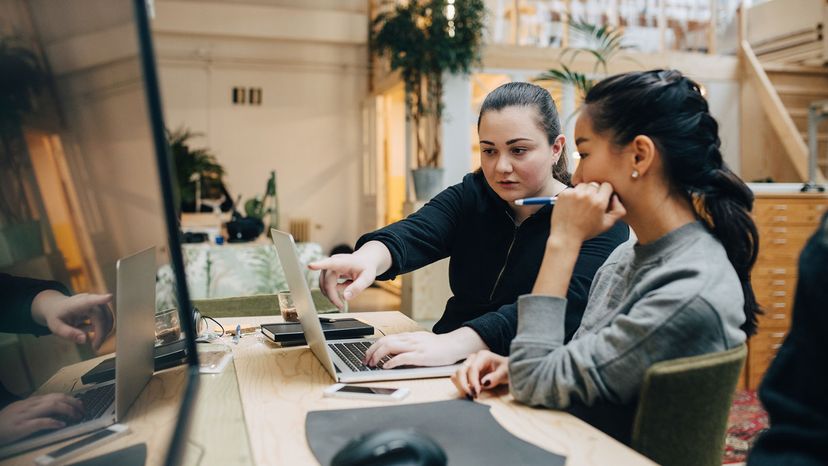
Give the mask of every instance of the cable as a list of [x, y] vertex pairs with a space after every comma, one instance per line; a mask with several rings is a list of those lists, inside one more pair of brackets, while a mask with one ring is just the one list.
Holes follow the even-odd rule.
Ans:
[[222, 324], [220, 323], [215, 319], [209, 316], [203, 315], [202, 314], [202, 318], [206, 320], [209, 320], [213, 322], [220, 327], [221, 331], [222, 336], [223, 335], [226, 333], [224, 328]]
[[225, 329], [222, 324], [212, 317], [208, 316], [209, 315], [202, 314], [198, 308], [194, 306], [193, 309], [193, 314], [195, 318], [195, 323], [196, 329], [198, 326], [198, 319], [209, 320], [213, 322], [220, 327], [221, 331], [221, 335], [225, 335]]

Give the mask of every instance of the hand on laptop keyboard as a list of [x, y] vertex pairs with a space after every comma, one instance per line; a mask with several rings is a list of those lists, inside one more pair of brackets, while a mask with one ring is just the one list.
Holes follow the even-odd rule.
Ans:
[[83, 417], [84, 409], [81, 401], [62, 393], [55, 393], [47, 395], [33, 396], [26, 399], [12, 403], [0, 411], [0, 445], [8, 444], [40, 431], [58, 429], [66, 426], [68, 422], [77, 421]]
[[448, 334], [438, 335], [428, 332], [412, 332], [388, 335], [377, 340], [366, 352], [365, 364], [372, 367], [377, 366], [381, 363], [383, 368], [390, 369], [405, 366], [438, 366], [452, 364], [463, 358], [471, 352], [487, 348], [478, 335], [469, 328], [465, 327]]

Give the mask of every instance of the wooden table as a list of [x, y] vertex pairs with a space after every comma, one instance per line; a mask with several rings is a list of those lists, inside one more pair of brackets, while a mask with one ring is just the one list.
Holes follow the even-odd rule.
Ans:
[[[227, 341], [234, 354], [234, 362], [220, 375], [202, 375], [203, 383], [199, 398], [188, 458], [201, 457], [201, 464], [242, 464], [307, 465], [318, 464], [307, 445], [304, 426], [306, 412], [323, 409], [340, 409], [389, 405], [385, 402], [322, 397], [322, 390], [334, 382], [307, 347], [280, 348], [257, 333], [244, 336], [237, 345]], [[652, 462], [582, 421], [564, 412], [531, 408], [514, 401], [506, 389], [482, 393], [477, 401], [490, 405], [492, 414], [505, 428], [518, 437], [540, 447], [567, 457], [567, 465], [646, 465]], [[148, 464], [160, 464], [165, 453], [182, 387], [183, 373], [179, 367], [156, 374], [131, 410], [127, 420], [134, 433], [97, 450], [96, 454], [144, 441], [149, 445]], [[443, 378], [372, 383], [372, 385], [409, 387], [411, 394], [399, 403], [415, 403], [453, 399], [459, 396], [450, 380]], [[420, 329], [414, 322], [398, 312], [349, 313], [381, 329], [387, 334]], [[219, 319], [226, 328], [282, 321], [280, 316]], [[31, 465], [31, 458], [50, 450], [53, 446], [15, 459]], [[60, 383], [58, 379], [70, 379], [68, 372], [59, 372], [48, 384]]]

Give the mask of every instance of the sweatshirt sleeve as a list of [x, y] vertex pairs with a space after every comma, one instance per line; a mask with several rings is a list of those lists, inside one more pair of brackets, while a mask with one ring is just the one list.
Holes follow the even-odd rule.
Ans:
[[409, 272], [449, 256], [451, 246], [462, 211], [462, 183], [447, 188], [428, 202], [420, 209], [406, 218], [376, 231], [364, 235], [356, 242], [356, 250], [368, 241], [380, 241], [389, 249], [392, 259], [392, 266], [376, 279], [381, 280], [390, 280], [401, 274]]
[[25, 333], [39, 336], [49, 334], [48, 328], [38, 324], [32, 319], [31, 312], [32, 302], [37, 294], [45, 290], [56, 290], [66, 295], [70, 294], [67, 288], [58, 282], [54, 281], [47, 281], [9, 275], [0, 273], [0, 294], [4, 315], [0, 328], [3, 332], [14, 333]]
[[[584, 313], [591, 285], [597, 271], [617, 246], [629, 239], [629, 229], [625, 223], [618, 222], [613, 228], [603, 234], [584, 243], [581, 248], [570, 280], [562, 325], [564, 330], [564, 342], [569, 341], [579, 326]], [[477, 333], [492, 352], [502, 355], [508, 355], [511, 343], [517, 333], [518, 321], [517, 303], [512, 303], [465, 323]]]
[[724, 351], [727, 347], [717, 313], [708, 302], [694, 293], [650, 292], [637, 301], [628, 314], [619, 315], [607, 326], [595, 333], [587, 333], [564, 345], [563, 322], [565, 318], [566, 300], [559, 297], [532, 295], [523, 295], [518, 302], [518, 333], [512, 344], [509, 362], [510, 388], [514, 398], [524, 403], [561, 409], [569, 407], [574, 399], [590, 405], [599, 400], [622, 404], [637, 397], [646, 369], [656, 362], [708, 352], [713, 348]]

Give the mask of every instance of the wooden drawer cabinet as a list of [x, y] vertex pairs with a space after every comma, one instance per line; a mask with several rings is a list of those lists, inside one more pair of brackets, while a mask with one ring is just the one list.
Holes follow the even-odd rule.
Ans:
[[812, 226], [817, 224], [828, 207], [825, 203], [821, 205], [814, 195], [807, 198], [797, 199], [791, 197], [773, 196], [757, 196], [754, 211], [754, 217], [757, 223], [761, 223], [765, 227], [785, 225], [789, 226], [798, 225]]
[[[768, 367], [781, 346], [784, 339], [785, 332], [776, 332], [784, 335], [776, 340], [769, 341], [755, 342], [751, 340], [747, 363], [748, 369], [748, 389], [757, 390]], [[761, 368], [761, 370], [756, 369]]]
[[759, 256], [753, 270], [751, 278], [754, 291], [764, 314], [758, 317], [758, 331], [748, 342], [749, 350], [746, 367], [746, 382], [749, 389], [757, 390], [765, 373], [781, 346], [790, 328], [796, 287], [799, 255], [805, 244], [817, 227], [822, 216], [828, 208], [828, 196], [807, 194], [773, 195], [757, 194], [753, 214], [760, 235]]

